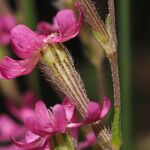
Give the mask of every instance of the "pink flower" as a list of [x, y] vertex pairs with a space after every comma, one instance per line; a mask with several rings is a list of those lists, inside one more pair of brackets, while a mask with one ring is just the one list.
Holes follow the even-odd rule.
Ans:
[[4, 57], [1, 62], [0, 67], [0, 78], [3, 79], [9, 79], [14, 78], [19, 76], [28, 74], [31, 72], [38, 62], [40, 58], [40, 48], [41, 48], [43, 43], [39, 37], [31, 30], [25, 26], [23, 25], [17, 25], [11, 32], [11, 38], [13, 45], [14, 49], [13, 49], [15, 54], [21, 58], [23, 59], [21, 60], [15, 60], [8, 57]]
[[55, 22], [53, 26], [43, 23], [37, 27], [45, 33], [49, 32], [51, 34], [47, 36], [47, 37], [43, 35], [38, 36], [31, 30], [27, 27], [23, 25], [19, 25], [14, 28], [11, 32], [11, 39], [13, 46], [13, 50], [16, 55], [22, 59], [23, 60], [15, 60], [8, 57], [7, 56], [3, 58], [0, 64], [0, 79], [10, 79], [29, 74], [34, 68], [36, 66], [40, 59], [40, 53], [41, 49], [44, 45], [45, 44], [49, 43], [62, 42], [66, 41], [76, 36], [79, 32], [81, 24], [82, 16], [80, 11], [80, 18], [78, 22], [72, 10], [68, 9], [66, 9], [59, 12], [58, 13], [55, 18], [54, 21]]
[[87, 112], [85, 117], [83, 121], [82, 119], [82, 121], [77, 123], [73, 123], [73, 122], [67, 125], [67, 127], [71, 128], [72, 127], [78, 127], [89, 124], [93, 123], [99, 120], [100, 121], [106, 116], [109, 110], [111, 105], [110, 101], [107, 97], [103, 97], [103, 105], [101, 108], [97, 102], [89, 102], [89, 103], [87, 107]]
[[58, 104], [51, 108], [53, 110], [48, 110], [45, 105], [42, 101], [38, 101], [35, 107], [35, 115], [27, 118], [25, 122], [25, 123], [26, 126], [29, 130], [26, 136], [27, 137], [24, 143], [22, 142], [18, 142], [13, 139], [16, 145], [24, 149], [39, 149], [43, 150], [44, 148], [42, 147], [48, 147], [46, 146], [50, 145], [50, 139], [53, 134], [58, 133], [64, 133], [66, 130], [67, 120], [64, 108], [63, 107], [63, 106]]
[[73, 11], [69, 9], [66, 9], [59, 11], [53, 20], [53, 24], [52, 25], [46, 22], [40, 22], [37, 27], [39, 33], [47, 36], [46, 41], [50, 43], [54, 43], [63, 42], [67, 41], [73, 38], [79, 34], [80, 28], [82, 23], [83, 15], [81, 9], [79, 12], [79, 17], [78, 21]]
[[[35, 107], [35, 114], [25, 119], [25, 125], [28, 129], [27, 136], [28, 138], [25, 139], [25, 142], [19, 142], [14, 139], [13, 139], [15, 144], [21, 148], [26, 149], [40, 149], [44, 147], [48, 147], [52, 144], [50, 142], [53, 135], [57, 133], [65, 133], [67, 129], [71, 129], [75, 132], [77, 132], [77, 130], [73, 130], [83, 125], [89, 124], [101, 119], [106, 115], [110, 107], [110, 102], [108, 98], [104, 97], [104, 103], [102, 108], [98, 107], [98, 103], [94, 102], [89, 103], [87, 111], [87, 115], [83, 121], [81, 122], [72, 122], [76, 120], [74, 120], [74, 114], [75, 110], [73, 105], [70, 103], [68, 98], [65, 99], [62, 105], [58, 104], [51, 108], [51, 110], [47, 109], [45, 105], [42, 101], [37, 102], [36, 106]], [[88, 144], [85, 145], [92, 143], [90, 137], [88, 140]], [[70, 135], [74, 135], [76, 141], [76, 134], [72, 134], [73, 132], [72, 131]], [[93, 118], [90, 119], [91, 116], [97, 116]], [[91, 110], [93, 109], [94, 111]]]
[[1, 15], [0, 18], [0, 43], [1, 45], [5, 45], [9, 44], [10, 40], [10, 32], [12, 29], [12, 28], [16, 26], [16, 21], [14, 17], [15, 16], [9, 15]]

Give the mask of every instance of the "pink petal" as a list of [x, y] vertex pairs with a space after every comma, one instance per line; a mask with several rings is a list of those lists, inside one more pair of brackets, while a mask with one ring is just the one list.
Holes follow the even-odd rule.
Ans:
[[94, 102], [90, 102], [88, 105], [87, 110], [87, 116], [85, 120], [86, 123], [91, 123], [96, 121], [100, 119], [101, 109], [98, 103]]
[[80, 149], [84, 149], [88, 148], [88, 147], [96, 142], [96, 138], [94, 133], [92, 132], [88, 134], [87, 133], [86, 140], [81, 142], [77, 145], [78, 150], [79, 149], [80, 150]]
[[65, 111], [62, 105], [57, 105], [59, 104], [55, 105], [52, 109], [54, 116], [55, 120], [54, 118], [54, 125], [53, 130], [56, 132], [65, 132], [66, 128], [67, 122]]
[[7, 141], [5, 142], [9, 141], [11, 136], [15, 136], [13, 137], [17, 138], [24, 135], [25, 131], [24, 127], [20, 125], [19, 125], [12, 120], [11, 118], [6, 115], [0, 115], [0, 141]]
[[35, 134], [30, 131], [27, 131], [26, 134], [26, 142], [29, 143], [30, 143], [38, 139], [39, 138], [41, 138], [39, 136]]
[[43, 43], [42, 42], [41, 40], [34, 32], [24, 25], [17, 25], [11, 32], [11, 40], [13, 44], [14, 48], [15, 49], [13, 49], [17, 56], [21, 57], [22, 58], [30, 58], [34, 56], [38, 53], [40, 48], [41, 48]]
[[5, 30], [10, 31], [15, 27], [17, 23], [16, 24], [16, 20], [14, 16], [10, 15], [7, 15], [3, 17], [3, 24], [5, 28]]
[[47, 109], [45, 105], [42, 101], [38, 101], [35, 107], [35, 111], [37, 116], [40, 123], [43, 127], [48, 128], [51, 126], [51, 120], [48, 109]]
[[110, 99], [106, 97], [103, 97], [103, 105], [100, 117], [103, 118], [105, 117], [110, 109], [111, 105]]
[[52, 33], [57, 31], [57, 27], [54, 23], [53, 25], [43, 21], [41, 22], [37, 25], [37, 27], [38, 33], [41, 34], [46, 35], [46, 36]]
[[74, 113], [74, 109], [75, 109], [74, 105], [70, 103], [71, 100], [67, 97], [65, 97], [63, 101], [62, 106], [64, 107], [66, 115], [67, 120], [70, 121], [71, 121], [72, 118]]
[[1, 35], [0, 36], [0, 42], [2, 45], [6, 45], [9, 44], [10, 40], [10, 33], [6, 32], [5, 32]]
[[25, 107], [27, 108], [23, 108], [19, 110], [18, 111], [19, 115], [18, 116], [16, 115], [19, 120], [20, 118], [20, 121], [24, 122], [29, 118], [35, 116], [35, 111], [32, 109]]
[[41, 135], [42, 133], [41, 132], [42, 128], [40, 123], [36, 117], [37, 116], [31, 116], [33, 117], [26, 118], [25, 122], [25, 126], [32, 132], [36, 134]]
[[21, 148], [22, 149], [29, 150], [33, 150], [31, 149], [36, 150], [40, 150], [40, 149], [44, 144], [46, 140], [46, 138], [40, 138], [39, 136], [39, 138], [29, 143], [21, 142], [16, 141], [13, 137], [12, 139], [15, 145]]
[[16, 77], [29, 74], [34, 68], [38, 62], [39, 58], [40, 57], [33, 58], [33, 59], [17, 60], [12, 59], [8, 57], [4, 57], [1, 62], [0, 65], [0, 69], [1, 79], [9, 79], [16, 78]]
[[10, 40], [10, 32], [15, 25], [16, 25], [16, 21], [14, 17], [15, 16], [9, 15], [2, 15], [4, 16], [0, 16], [0, 44], [5, 45], [9, 44]]
[[55, 21], [58, 26], [58, 32], [53, 34], [49, 35], [47, 39], [48, 41], [48, 42], [52, 43], [63, 42], [68, 41], [68, 40], [73, 38], [79, 34], [80, 28], [82, 23], [83, 15], [81, 10], [78, 11], [80, 12], [78, 22], [74, 13], [71, 9], [65, 9], [60, 11], [59, 11], [56, 16], [54, 20], [55, 20]]

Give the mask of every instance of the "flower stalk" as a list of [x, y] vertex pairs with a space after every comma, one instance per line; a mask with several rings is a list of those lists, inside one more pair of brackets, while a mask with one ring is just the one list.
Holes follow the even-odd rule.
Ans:
[[119, 75], [117, 49], [117, 40], [115, 26], [115, 19], [114, 2], [113, 0], [109, 0], [108, 2], [109, 10], [109, 14], [106, 21], [106, 26], [100, 17], [99, 16], [94, 5], [93, 6], [92, 0], [76, 0], [81, 6], [84, 12], [85, 19], [86, 19], [88, 24], [91, 28], [91, 31], [96, 39], [105, 50], [107, 56], [110, 64], [112, 75], [113, 82], [114, 98], [114, 117], [112, 127], [112, 144], [114, 149], [114, 147], [118, 149], [120, 148], [122, 142], [121, 127], [121, 120], [120, 113], [121, 109], [120, 92], [120, 82]]

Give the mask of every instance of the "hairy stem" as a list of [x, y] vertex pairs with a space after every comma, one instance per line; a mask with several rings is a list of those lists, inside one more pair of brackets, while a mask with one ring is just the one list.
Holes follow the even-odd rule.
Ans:
[[114, 117], [112, 127], [112, 141], [113, 147], [119, 147], [119, 149], [122, 143], [121, 125], [121, 119], [120, 115], [121, 109], [121, 104], [120, 87], [119, 71], [118, 66], [118, 57], [117, 52], [115, 52], [113, 53], [108, 55], [108, 57], [111, 68], [113, 83], [114, 99]]
[[118, 59], [117, 52], [113, 52], [115, 53], [110, 54], [108, 57], [111, 68], [113, 83], [114, 97], [114, 107], [116, 108], [120, 108], [120, 83], [119, 74], [118, 63]]

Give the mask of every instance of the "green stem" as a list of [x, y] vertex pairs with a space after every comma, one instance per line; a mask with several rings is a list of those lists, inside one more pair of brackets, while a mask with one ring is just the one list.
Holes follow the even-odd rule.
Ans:
[[130, 38], [131, 38], [130, 33], [130, 0], [120, 0], [122, 1], [118, 1], [118, 10], [119, 14], [118, 18], [119, 34], [119, 40], [120, 58], [120, 62], [121, 68], [120, 66], [121, 78], [121, 84], [122, 102], [122, 121], [123, 139], [123, 143], [122, 150], [133, 150], [132, 143], [132, 122], [131, 103], [131, 85], [130, 80], [131, 62], [130, 49], [131, 51]]
[[[26, 24], [26, 25], [32, 29], [35, 29], [36, 28], [37, 18], [35, 6], [35, 0], [18, 0], [18, 14], [20, 18], [20, 20], [21, 22]], [[40, 88], [38, 75], [38, 71], [37, 69], [35, 70], [29, 75], [29, 79], [28, 81], [30, 88], [34, 90], [39, 97], [40, 97]]]
[[121, 109], [121, 104], [120, 87], [119, 71], [118, 64], [118, 57], [117, 52], [115, 52], [109, 55], [108, 56], [109, 61], [111, 68], [113, 83], [114, 99], [114, 116], [112, 126], [112, 143], [114, 150], [120, 149], [121, 143], [122, 145], [122, 141], [121, 124], [121, 113], [120, 115]]

